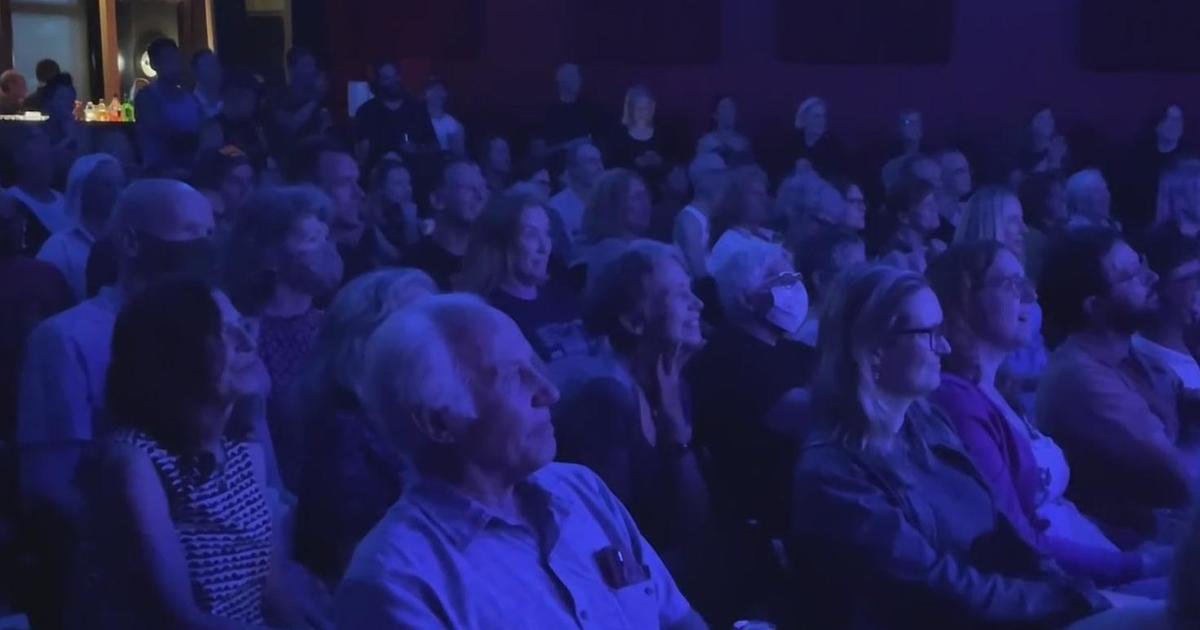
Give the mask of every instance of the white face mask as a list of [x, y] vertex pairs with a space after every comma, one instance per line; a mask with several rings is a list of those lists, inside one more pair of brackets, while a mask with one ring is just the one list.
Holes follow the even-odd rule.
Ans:
[[807, 318], [809, 303], [808, 295], [805, 287], [800, 281], [788, 285], [776, 286], [771, 289], [773, 305], [766, 315], [766, 319], [779, 328], [787, 335], [794, 335], [801, 327]]

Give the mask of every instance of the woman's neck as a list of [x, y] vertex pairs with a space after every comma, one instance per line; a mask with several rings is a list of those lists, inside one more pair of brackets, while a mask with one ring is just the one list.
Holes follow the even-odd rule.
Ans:
[[979, 384], [994, 388], [998, 371], [1008, 353], [1003, 350], [986, 343], [981, 343], [977, 350], [976, 359], [978, 363], [979, 375]]
[[1177, 139], [1171, 140], [1162, 138], [1160, 135], [1157, 139], [1157, 148], [1160, 153], [1166, 154], [1175, 151], [1179, 144], [1179, 140]]
[[635, 347], [626, 351], [615, 351], [618, 362], [625, 367], [633, 377], [639, 387], [646, 391], [650, 391], [648, 386], [652, 383], [660, 353], [654, 352], [644, 343], [640, 343]]
[[1183, 326], [1159, 319], [1139, 331], [1142, 337], [1156, 344], [1186, 354], [1192, 354], [1186, 343]]
[[538, 286], [533, 283], [524, 282], [519, 279], [513, 274], [506, 274], [500, 285], [500, 289], [511, 296], [519, 299], [532, 301], [537, 299], [539, 293]]
[[816, 132], [812, 131], [806, 128], [804, 131], [804, 136], [805, 144], [810, 148], [816, 144], [824, 135], [824, 131]]
[[311, 295], [297, 290], [285, 284], [278, 284], [271, 297], [263, 309], [263, 314], [268, 317], [285, 318], [299, 316], [311, 310], [313, 299]]
[[888, 437], [893, 438], [901, 430], [908, 410], [916, 399], [905, 396], [899, 396], [880, 391], [875, 396], [878, 404], [876, 408], [879, 415], [877, 419], [882, 421], [884, 426], [888, 428]]
[[921, 141], [920, 139], [902, 138], [901, 143], [903, 155], [911, 155], [919, 153]]
[[446, 113], [444, 108], [439, 107], [431, 105], [427, 105], [428, 112], [431, 118], [435, 120], [443, 117]]

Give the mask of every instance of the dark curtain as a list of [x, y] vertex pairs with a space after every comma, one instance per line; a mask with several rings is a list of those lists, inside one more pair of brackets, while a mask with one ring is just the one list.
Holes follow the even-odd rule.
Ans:
[[790, 63], [871, 65], [886, 64], [919, 65], [946, 64], [950, 58], [955, 19], [955, 0], [776, 0], [779, 58]]

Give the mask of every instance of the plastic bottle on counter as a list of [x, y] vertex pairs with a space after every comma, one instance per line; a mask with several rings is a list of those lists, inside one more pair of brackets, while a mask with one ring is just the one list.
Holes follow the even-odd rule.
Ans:
[[104, 103], [103, 99], [100, 99], [97, 104], [95, 110], [95, 121], [108, 122], [109, 120], [109, 114], [107, 105]]
[[110, 102], [108, 107], [111, 121], [114, 122], [123, 122], [123, 109], [122, 104], [117, 96], [114, 96]]
[[123, 105], [122, 120], [131, 123], [135, 122], [135, 112], [133, 103], [130, 101], [126, 101]]
[[84, 118], [85, 122], [93, 122], [97, 119], [96, 114], [96, 109], [95, 104], [91, 102], [87, 102], [84, 108]]
[[82, 101], [76, 100], [74, 105], [73, 114], [74, 119], [79, 122], [83, 122], [85, 120], [85, 116], [84, 107]]

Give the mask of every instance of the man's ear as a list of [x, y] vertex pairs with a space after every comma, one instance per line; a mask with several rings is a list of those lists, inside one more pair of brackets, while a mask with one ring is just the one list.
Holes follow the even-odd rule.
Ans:
[[425, 409], [412, 412], [410, 419], [416, 431], [434, 444], [445, 445], [453, 444], [457, 439], [452, 427], [452, 420], [450, 412]]

